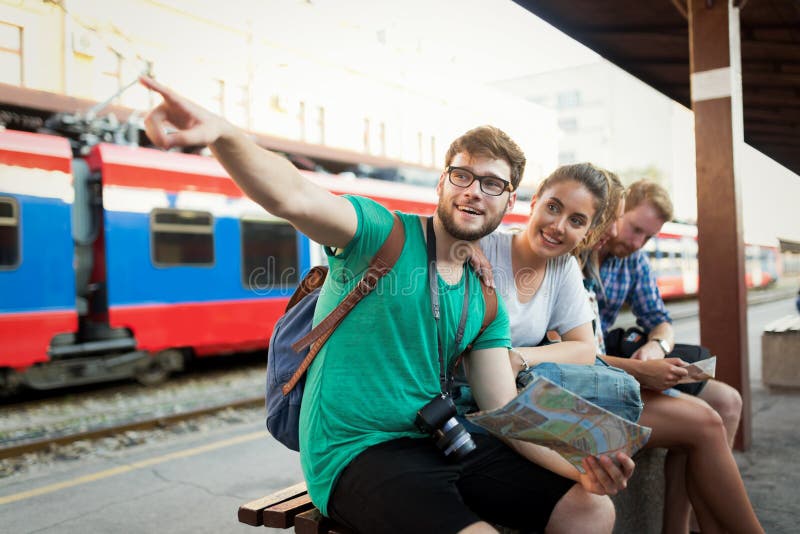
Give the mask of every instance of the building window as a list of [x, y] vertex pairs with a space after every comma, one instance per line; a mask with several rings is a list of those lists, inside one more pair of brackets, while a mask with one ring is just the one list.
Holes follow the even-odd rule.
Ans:
[[0, 82], [20, 86], [24, 86], [22, 43], [22, 34], [23, 30], [21, 27], [3, 22], [0, 22]]
[[297, 115], [298, 127], [298, 139], [305, 141], [307, 140], [306, 113], [306, 104], [303, 100], [298, 103]]
[[15, 268], [19, 265], [20, 255], [19, 228], [19, 214], [18, 205], [15, 199], [8, 197], [0, 197], [0, 269], [11, 269]]
[[579, 91], [565, 91], [567, 92], [562, 92], [557, 95], [557, 105], [559, 109], [572, 108], [579, 106], [581, 102], [580, 93]]
[[363, 142], [364, 152], [370, 153], [371, 147], [371, 122], [369, 118], [363, 118]]
[[238, 85], [236, 88], [235, 102], [233, 102], [233, 112], [229, 119], [233, 122], [248, 129], [252, 127], [251, 100], [251, 95], [250, 86], [245, 84], [246, 85]]
[[280, 221], [250, 220], [241, 220], [242, 252], [242, 283], [246, 288], [260, 290], [290, 287], [296, 286], [299, 280], [299, 271], [297, 237], [297, 232], [290, 224]]
[[275, 94], [270, 97], [270, 109], [275, 112], [284, 114], [288, 112], [288, 107], [287, 98], [283, 95]]
[[385, 122], [381, 121], [378, 126], [378, 135], [379, 139], [378, 139], [380, 150], [380, 156], [386, 156], [387, 152], [387, 138], [386, 127]]
[[568, 118], [562, 118], [558, 120], [558, 127], [564, 132], [571, 133], [577, 131], [578, 127], [577, 119], [573, 117]]
[[213, 265], [214, 259], [213, 218], [211, 214], [207, 212], [173, 209], [158, 209], [151, 212], [152, 259], [156, 266], [199, 265]]
[[325, 144], [325, 110], [324, 106], [319, 106], [315, 109], [317, 110], [316, 117], [317, 143], [321, 144]]
[[213, 108], [215, 108], [218, 114], [222, 115], [224, 118], [226, 115], [226, 108], [225, 104], [226, 94], [225, 80], [216, 79], [214, 82], [214, 86], [213, 93], [211, 97], [212, 102], [214, 103]]

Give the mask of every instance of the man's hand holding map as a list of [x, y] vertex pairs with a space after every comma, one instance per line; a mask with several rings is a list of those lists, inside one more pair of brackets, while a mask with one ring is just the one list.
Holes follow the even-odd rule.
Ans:
[[504, 407], [495, 410], [469, 415], [470, 421], [501, 437], [531, 442], [550, 448], [561, 455], [580, 471], [584, 472], [581, 462], [585, 456], [608, 455], [612, 457], [619, 451], [631, 456], [643, 447], [649, 438], [652, 429], [628, 421], [589, 402], [543, 377], [537, 377]]
[[714, 378], [715, 374], [716, 360], [716, 356], [698, 361], [683, 367], [688, 371], [688, 375], [680, 380], [678, 384], [697, 382]]

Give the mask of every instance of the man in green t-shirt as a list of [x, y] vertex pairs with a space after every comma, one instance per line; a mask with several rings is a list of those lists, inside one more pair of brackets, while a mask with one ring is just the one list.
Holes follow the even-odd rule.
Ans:
[[[358, 532], [494, 532], [491, 522], [524, 530], [611, 531], [615, 512], [607, 495], [623, 489], [634, 468], [628, 456], [587, 458], [583, 475], [557, 454], [541, 446], [481, 434], [473, 436], [475, 450], [454, 461], [414, 424], [417, 412], [441, 395], [440, 360], [449, 362], [475, 341], [466, 359], [472, 393], [483, 411], [500, 407], [517, 395], [508, 355], [510, 345], [508, 317], [501, 303], [494, 321], [478, 336], [485, 310], [478, 277], [464, 262], [472, 243], [495, 229], [513, 204], [526, 160], [518, 146], [504, 132], [489, 126], [473, 129], [452, 143], [437, 188], [440, 203], [429, 224], [415, 215], [399, 214], [406, 236], [401, 256], [390, 273], [358, 304], [331, 336], [309, 369], [300, 420], [301, 462], [311, 498], [322, 512]], [[333, 309], [357, 281], [392, 228], [392, 213], [366, 198], [336, 196], [304, 179], [286, 159], [258, 147], [235, 127], [147, 77], [141, 83], [162, 95], [165, 101], [150, 113], [145, 123], [148, 136], [159, 147], [208, 145], [242, 190], [272, 214], [286, 219], [309, 237], [325, 246], [331, 269], [316, 309], [317, 320]], [[429, 268], [427, 242], [433, 242], [434, 267]], [[463, 337], [459, 344], [455, 338], [463, 316]], [[438, 320], [432, 312], [435, 297], [440, 311]], [[167, 123], [178, 129], [167, 134]]]

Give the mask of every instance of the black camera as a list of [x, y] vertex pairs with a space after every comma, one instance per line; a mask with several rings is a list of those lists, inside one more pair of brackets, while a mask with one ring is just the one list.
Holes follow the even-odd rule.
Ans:
[[477, 447], [471, 436], [464, 427], [455, 417], [457, 412], [455, 404], [449, 396], [440, 394], [418, 411], [415, 423], [420, 430], [431, 435], [438, 447], [442, 450], [446, 457], [450, 457], [456, 460], [461, 460]]

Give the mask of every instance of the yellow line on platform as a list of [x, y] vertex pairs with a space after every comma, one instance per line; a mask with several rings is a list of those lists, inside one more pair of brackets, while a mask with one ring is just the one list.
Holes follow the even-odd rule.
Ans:
[[148, 459], [109, 469], [92, 474], [10, 495], [0, 498], [0, 505], [6, 504], [46, 494], [63, 489], [107, 478], [176, 459], [188, 457], [264, 437], [267, 435], [263, 430], [209, 444]]

